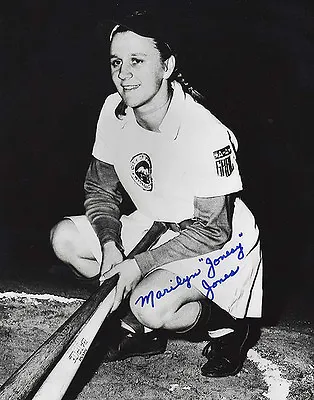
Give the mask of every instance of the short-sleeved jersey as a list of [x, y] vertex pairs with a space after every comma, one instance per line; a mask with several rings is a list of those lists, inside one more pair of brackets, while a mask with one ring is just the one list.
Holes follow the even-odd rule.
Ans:
[[102, 109], [97, 126], [96, 139], [93, 150], [93, 156], [100, 160], [113, 165], [122, 184], [141, 213], [154, 220], [177, 222], [194, 217], [194, 197], [213, 197], [237, 192], [243, 189], [236, 159], [237, 142], [233, 133], [205, 108], [201, 105], [195, 102], [191, 96], [183, 92], [181, 85], [175, 82], [173, 86], [174, 90], [170, 106], [158, 132], [149, 131], [143, 128], [137, 123], [132, 108], [127, 108], [125, 117], [118, 119], [115, 114], [115, 109], [121, 99], [117, 93], [109, 96], [106, 100]]

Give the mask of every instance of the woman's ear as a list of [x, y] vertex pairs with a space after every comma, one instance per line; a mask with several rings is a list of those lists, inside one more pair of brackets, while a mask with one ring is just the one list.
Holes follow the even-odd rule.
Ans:
[[165, 73], [164, 78], [167, 79], [171, 76], [174, 70], [176, 65], [176, 61], [175, 56], [171, 55], [164, 63], [165, 69]]

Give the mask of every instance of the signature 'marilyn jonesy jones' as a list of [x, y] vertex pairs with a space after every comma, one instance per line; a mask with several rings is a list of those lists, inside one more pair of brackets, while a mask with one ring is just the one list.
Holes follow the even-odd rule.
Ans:
[[[215, 298], [214, 290], [216, 287], [222, 284], [227, 280], [237, 274], [240, 268], [238, 265], [235, 269], [230, 269], [230, 273], [226, 273], [221, 277], [216, 278], [216, 269], [222, 261], [233, 255], [237, 255], [237, 260], [241, 260], [245, 257], [243, 245], [240, 241], [236, 246], [230, 248], [213, 260], [209, 257], [204, 258], [199, 258], [199, 262], [208, 264], [207, 279], [202, 279], [202, 285], [206, 292], [206, 296], [211, 300]], [[187, 288], [191, 288], [191, 281], [201, 274], [202, 270], [199, 268], [195, 272], [184, 277], [176, 276], [174, 283], [172, 279], [170, 281], [170, 286], [159, 290], [155, 293], [154, 289], [150, 291], [145, 295], [139, 296], [135, 303], [136, 305], [139, 301], [142, 308], [143, 306], [150, 305], [153, 309], [155, 306], [155, 301], [160, 299], [185, 284]], [[241, 238], [244, 234], [242, 232], [237, 235]]]

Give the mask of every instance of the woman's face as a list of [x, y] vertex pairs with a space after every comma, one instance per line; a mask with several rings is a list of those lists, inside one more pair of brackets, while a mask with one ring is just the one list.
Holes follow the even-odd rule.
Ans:
[[112, 78], [117, 90], [127, 106], [137, 109], [146, 110], [159, 106], [167, 100], [168, 93], [166, 75], [166, 69], [160, 58], [160, 54], [154, 44], [153, 39], [141, 36], [131, 31], [116, 33], [112, 40], [110, 56]]

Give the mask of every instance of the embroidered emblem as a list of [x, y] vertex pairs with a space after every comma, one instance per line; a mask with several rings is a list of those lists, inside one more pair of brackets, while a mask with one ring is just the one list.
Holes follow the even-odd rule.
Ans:
[[146, 153], [139, 153], [131, 159], [130, 163], [131, 165], [131, 175], [133, 179], [143, 190], [148, 191], [152, 191], [153, 186], [152, 171], [152, 165], [151, 161], [149, 157]]
[[234, 169], [234, 166], [231, 159], [231, 153], [232, 153], [230, 145], [227, 145], [227, 146], [223, 148], [213, 152], [214, 157], [216, 161], [216, 169], [218, 176], [223, 177], [227, 177], [231, 175]]

